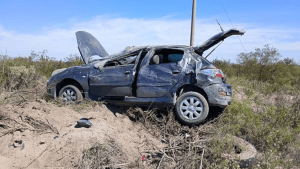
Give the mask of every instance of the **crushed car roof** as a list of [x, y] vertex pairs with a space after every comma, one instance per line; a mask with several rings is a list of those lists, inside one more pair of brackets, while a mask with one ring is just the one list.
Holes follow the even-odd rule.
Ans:
[[84, 31], [80, 31], [76, 32], [77, 41], [78, 45], [78, 48], [83, 59], [86, 64], [87, 64], [91, 62], [90, 57], [97, 55], [102, 59], [99, 60], [116, 59], [121, 56], [131, 53], [138, 52], [143, 49], [160, 48], [188, 48], [193, 49], [199, 52], [200, 53], [202, 53], [225, 39], [230, 36], [235, 35], [244, 35], [245, 31], [234, 29], [230, 29], [226, 31], [223, 31], [217, 34], [210, 38], [201, 45], [194, 48], [190, 46], [182, 45], [163, 45], [141, 46], [130, 46], [125, 48], [124, 50], [114, 54], [110, 55], [109, 55], [100, 43], [94, 36], [89, 33]]

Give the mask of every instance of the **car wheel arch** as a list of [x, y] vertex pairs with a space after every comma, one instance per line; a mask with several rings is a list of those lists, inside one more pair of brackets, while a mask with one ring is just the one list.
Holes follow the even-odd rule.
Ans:
[[177, 98], [184, 93], [189, 92], [196, 92], [204, 96], [205, 100], [206, 99], [209, 105], [209, 100], [207, 95], [205, 91], [202, 88], [195, 85], [189, 84], [185, 84], [183, 85], [177, 89], [176, 94]]
[[[56, 96], [59, 96], [59, 93], [62, 88], [67, 85], [72, 85], [76, 86], [82, 93], [84, 91], [82, 86], [79, 82], [75, 80], [70, 78], [65, 78], [67, 79], [64, 79], [56, 85]], [[83, 96], [84, 98], [84, 95]]]

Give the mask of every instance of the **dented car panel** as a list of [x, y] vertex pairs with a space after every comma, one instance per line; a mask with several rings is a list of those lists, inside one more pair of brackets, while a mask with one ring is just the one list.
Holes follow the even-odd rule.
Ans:
[[[81, 92], [85, 98], [93, 100], [106, 100], [106, 102], [129, 105], [143, 105], [147, 106], [154, 105], [162, 106], [166, 107], [175, 105], [177, 100], [182, 94], [188, 90], [197, 92], [204, 96], [209, 105], [224, 107], [228, 106], [231, 102], [232, 93], [231, 86], [226, 83], [225, 77], [222, 71], [218, 69], [202, 56], [203, 52], [228, 37], [234, 35], [243, 35], [245, 32], [234, 29], [231, 29], [225, 32], [222, 32], [214, 36], [198, 47], [168, 45], [160, 46], [151, 46], [129, 47], [120, 52], [113, 55], [109, 55], [95, 37], [86, 32], [82, 31], [76, 33], [79, 51], [86, 65], [78, 66], [56, 71], [47, 83], [47, 92], [55, 98], [59, 96], [60, 90], [65, 86], [69, 84], [76, 86]], [[96, 55], [100, 57], [96, 60], [92, 60], [91, 57]]]
[[111, 96], [132, 96], [132, 90], [133, 72], [134, 64], [130, 64], [132, 65], [118, 66], [117, 66], [113, 69], [109, 67], [107, 68], [97, 69], [91, 72], [89, 76], [89, 80], [90, 92], [91, 95], [97, 95], [98, 97]]
[[182, 75], [181, 71], [181, 67], [176, 64], [177, 63], [171, 63], [173, 64], [153, 65], [147, 65], [141, 68], [140, 73], [137, 80], [137, 97], [150, 97], [148, 98], [155, 97], [161, 97], [167, 94], [178, 81], [179, 79]]
[[87, 94], [87, 91], [89, 91], [88, 78], [91, 67], [91, 65], [84, 65], [80, 66], [77, 66], [69, 68], [66, 69], [52, 76], [48, 81], [47, 86], [47, 90], [49, 94], [50, 94], [55, 98], [57, 98], [58, 97], [59, 89], [65, 85], [65, 82], [76, 83], [81, 86], [81, 88], [84, 94]]
[[[203, 87], [203, 88], [206, 93], [208, 97], [208, 100], [211, 106], [214, 106], [225, 107], [231, 104], [232, 94], [231, 86], [227, 84], [213, 84], [215, 85], [211, 85]], [[220, 95], [220, 92], [225, 92], [226, 94], [226, 96]]]

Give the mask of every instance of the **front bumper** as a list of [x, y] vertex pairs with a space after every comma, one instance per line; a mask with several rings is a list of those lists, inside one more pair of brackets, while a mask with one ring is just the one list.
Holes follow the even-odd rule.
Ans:
[[47, 93], [53, 97], [55, 100], [57, 96], [56, 91], [56, 85], [48, 85], [47, 83]]
[[[230, 85], [226, 83], [221, 83], [223, 84], [214, 84], [210, 85], [205, 88], [204, 89], [208, 97], [208, 101], [210, 106], [214, 106], [225, 107], [231, 104], [232, 96], [232, 90]], [[219, 93], [223, 93], [222, 95]]]

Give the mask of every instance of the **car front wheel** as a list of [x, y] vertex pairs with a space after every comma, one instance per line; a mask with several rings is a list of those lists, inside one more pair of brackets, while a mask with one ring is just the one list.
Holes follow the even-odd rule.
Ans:
[[60, 90], [59, 94], [59, 98], [62, 102], [67, 103], [75, 103], [73, 102], [81, 100], [83, 99], [82, 95], [80, 91], [76, 86], [72, 85], [68, 85], [64, 87]]
[[199, 124], [205, 120], [208, 115], [209, 109], [208, 103], [207, 102], [205, 98], [200, 94], [196, 92], [188, 92], [183, 94], [177, 99], [177, 101], [175, 107], [175, 112], [180, 121], [188, 125], [195, 125]]

